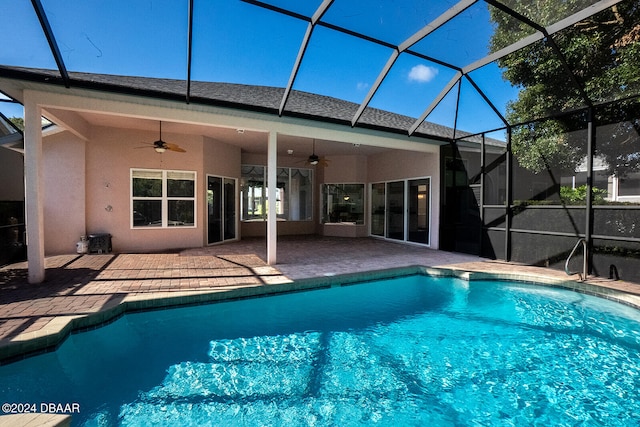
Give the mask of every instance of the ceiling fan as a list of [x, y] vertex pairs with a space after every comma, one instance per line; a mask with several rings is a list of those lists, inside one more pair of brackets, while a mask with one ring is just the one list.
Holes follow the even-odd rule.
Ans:
[[160, 120], [159, 125], [159, 139], [152, 143], [154, 150], [159, 153], [162, 153], [168, 150], [171, 151], [183, 153], [187, 151], [176, 144], [166, 142], [162, 140], [162, 123]]
[[308, 157], [307, 162], [309, 164], [314, 166], [319, 164], [324, 167], [328, 166], [328, 160], [324, 158], [321, 158], [315, 154], [315, 138], [313, 141], [313, 145], [312, 154]]

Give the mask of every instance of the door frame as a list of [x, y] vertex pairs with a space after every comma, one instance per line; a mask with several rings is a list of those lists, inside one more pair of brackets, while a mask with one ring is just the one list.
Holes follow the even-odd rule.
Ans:
[[[239, 223], [239, 195], [238, 178], [213, 174], [206, 174], [205, 191], [205, 204], [204, 202], [205, 210], [205, 238], [207, 246], [222, 244], [227, 242], [240, 240], [239, 231], [240, 230]], [[234, 183], [234, 202], [233, 204], [235, 212], [234, 227], [235, 232], [234, 234], [234, 238], [226, 239], [224, 237], [224, 227], [222, 227], [222, 240], [217, 242], [209, 242], [209, 206], [208, 193], [209, 189], [208, 186], [210, 177], [213, 178], [218, 178], [222, 179], [222, 188], [224, 189], [225, 180], [232, 180]], [[224, 221], [225, 206], [224, 193], [222, 190], [222, 195], [223, 199], [221, 203], [222, 214], [221, 217]]]
[[[368, 219], [368, 234], [370, 237], [397, 242], [427, 247], [431, 247], [431, 237], [433, 233], [433, 226], [432, 222], [433, 214], [432, 176], [428, 176], [412, 177], [408, 178], [379, 181], [369, 183], [369, 193], [368, 208], [369, 212]], [[427, 243], [414, 242], [409, 240], [409, 181], [428, 180], [428, 215], [427, 219], [428, 229], [428, 236]], [[393, 239], [388, 237], [387, 210], [388, 210], [387, 201], [388, 184], [394, 182], [403, 182], [404, 186], [404, 200], [403, 215], [404, 239]], [[384, 226], [384, 236], [372, 234], [372, 224], [373, 200], [372, 196], [373, 192], [373, 184], [385, 184], [385, 203]]]

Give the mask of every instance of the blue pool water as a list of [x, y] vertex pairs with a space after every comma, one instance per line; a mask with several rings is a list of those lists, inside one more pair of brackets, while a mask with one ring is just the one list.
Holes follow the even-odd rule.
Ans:
[[529, 426], [636, 426], [640, 417], [640, 313], [635, 309], [583, 294], [525, 284], [413, 276], [398, 279], [277, 296], [160, 311], [129, 314], [100, 329], [71, 335], [57, 351], [0, 367], [0, 402], [78, 404], [81, 412], [73, 415], [73, 425], [90, 426], [369, 426]]

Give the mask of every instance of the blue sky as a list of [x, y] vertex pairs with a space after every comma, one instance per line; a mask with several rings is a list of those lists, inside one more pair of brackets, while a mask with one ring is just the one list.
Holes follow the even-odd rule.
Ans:
[[[68, 0], [42, 0], [68, 70], [181, 79], [186, 79], [187, 47], [187, 1], [129, 0], [92, 0], [74, 1], [71, 8]], [[306, 22], [236, 0], [195, 0], [192, 80], [218, 81], [284, 87], [287, 83], [307, 26]], [[293, 89], [317, 93], [361, 103], [391, 54], [391, 49], [319, 26], [314, 31]], [[392, 2], [387, 0], [336, 0], [323, 18], [333, 24], [349, 27], [393, 44], [399, 44], [454, 4], [452, 0], [405, 0]], [[369, 106], [415, 117], [421, 115], [454, 74], [451, 69], [407, 54], [401, 54]], [[421, 53], [462, 67], [486, 55], [491, 29], [486, 3], [480, 2], [412, 48]], [[55, 63], [29, 1], [0, 0], [0, 10], [6, 11], [0, 21], [0, 35], [5, 41], [0, 50], [0, 64], [47, 68], [55, 68]], [[463, 85], [459, 101], [468, 113], [459, 115], [458, 128], [474, 132], [498, 127], [502, 124], [469, 85]], [[474, 80], [489, 93], [502, 113], [507, 102], [517, 96], [517, 91], [502, 80], [500, 70], [491, 65], [474, 73]], [[452, 126], [457, 95], [454, 90], [426, 120]], [[272, 3], [310, 16], [322, 0], [271, 0]]]

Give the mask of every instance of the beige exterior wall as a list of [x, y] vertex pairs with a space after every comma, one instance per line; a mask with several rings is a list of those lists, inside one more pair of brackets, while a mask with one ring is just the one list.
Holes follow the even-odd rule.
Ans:
[[85, 165], [86, 143], [68, 132], [64, 132], [47, 137], [43, 143], [44, 218], [44, 230], [45, 254], [49, 255], [71, 253], [75, 252], [77, 243], [86, 232], [86, 189], [85, 184], [86, 172]]
[[[159, 155], [149, 144], [157, 139], [157, 133], [98, 127], [93, 129], [90, 141], [87, 145], [86, 167], [87, 171], [86, 189], [87, 197], [87, 233], [108, 233], [112, 235], [113, 251], [144, 251], [203, 246], [204, 240], [202, 230], [205, 224], [202, 191], [205, 180], [203, 165], [203, 137], [168, 134], [163, 133], [163, 139], [177, 144], [186, 150], [186, 153], [166, 152]], [[163, 229], [140, 228], [132, 229], [131, 224], [131, 193], [130, 174], [131, 168], [196, 171], [196, 228], [179, 227]]]
[[208, 244], [208, 215], [206, 206], [207, 200], [207, 176], [211, 175], [219, 177], [230, 178], [236, 179], [236, 240], [241, 238], [240, 218], [239, 211], [240, 207], [239, 202], [241, 170], [241, 148], [227, 144], [205, 137], [203, 140], [203, 165], [205, 174], [202, 178], [201, 192], [202, 202], [202, 211], [204, 212], [202, 229], [203, 241], [203, 246]]
[[[239, 147], [200, 136], [163, 133], [163, 139], [185, 148], [185, 153], [166, 152], [158, 155], [149, 144], [157, 138], [157, 133], [138, 130], [95, 127], [91, 131], [89, 142], [85, 142], [66, 131], [44, 138], [45, 162], [43, 171], [45, 179], [45, 249], [47, 254], [74, 253], [79, 236], [100, 233], [111, 233], [114, 252], [140, 252], [206, 246], [207, 242], [207, 174], [238, 179], [237, 195], [240, 195], [241, 164], [266, 165], [266, 155], [242, 153]], [[431, 247], [438, 247], [439, 190], [439, 163], [437, 154], [391, 150], [377, 155], [331, 156], [328, 167], [314, 166], [314, 204], [312, 221], [278, 221], [278, 235], [311, 234], [316, 233], [348, 237], [367, 236], [368, 226], [355, 226], [348, 229], [324, 226], [319, 222], [321, 184], [326, 183], [364, 183], [367, 194], [371, 182], [431, 176]], [[131, 191], [130, 174], [132, 168], [195, 171], [197, 175], [196, 192], [196, 228], [131, 228]], [[266, 222], [240, 222], [239, 197], [237, 207], [238, 237], [266, 236]], [[284, 167], [307, 167], [304, 157], [280, 156], [278, 165]], [[366, 220], [368, 224], [369, 213], [366, 205]]]
[[357, 156], [331, 156], [328, 166], [325, 168], [324, 183], [367, 183], [367, 165], [368, 161], [366, 156], [359, 155]]
[[241, 149], [237, 147], [206, 137], [203, 140], [203, 165], [206, 173], [213, 175], [240, 179], [241, 173]]

